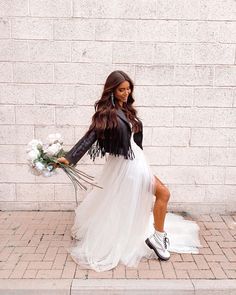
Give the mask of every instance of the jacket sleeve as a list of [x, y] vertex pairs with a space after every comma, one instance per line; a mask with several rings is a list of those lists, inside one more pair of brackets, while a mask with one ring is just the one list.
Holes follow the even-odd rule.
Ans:
[[96, 131], [93, 129], [89, 134], [85, 134], [66, 154], [64, 157], [69, 161], [69, 164], [76, 165], [76, 164], [83, 156], [86, 153], [96, 140], [97, 138]]

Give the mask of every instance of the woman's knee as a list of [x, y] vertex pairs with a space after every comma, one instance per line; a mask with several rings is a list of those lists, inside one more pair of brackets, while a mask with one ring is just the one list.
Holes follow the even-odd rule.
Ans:
[[165, 202], [168, 202], [170, 198], [170, 192], [168, 188], [155, 176], [155, 194], [156, 198], [161, 200]]

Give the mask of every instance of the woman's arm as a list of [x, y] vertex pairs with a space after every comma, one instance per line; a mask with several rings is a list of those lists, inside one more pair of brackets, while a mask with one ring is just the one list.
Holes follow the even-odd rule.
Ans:
[[87, 135], [87, 133], [69, 150], [64, 157], [69, 163], [69, 164], [76, 165], [76, 164], [83, 156], [89, 149], [96, 140], [97, 138], [96, 132], [93, 128]]

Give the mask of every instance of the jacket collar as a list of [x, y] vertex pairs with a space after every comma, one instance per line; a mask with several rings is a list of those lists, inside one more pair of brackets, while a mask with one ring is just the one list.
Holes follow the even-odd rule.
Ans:
[[130, 124], [125, 115], [123, 111], [119, 108], [118, 110], [117, 108], [117, 114], [121, 119], [127, 123], [130, 129], [131, 129], [130, 126]]

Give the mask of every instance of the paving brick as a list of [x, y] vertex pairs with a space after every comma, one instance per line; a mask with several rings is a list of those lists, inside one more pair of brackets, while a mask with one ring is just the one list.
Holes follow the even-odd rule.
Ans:
[[175, 270], [176, 274], [176, 278], [179, 279], [189, 279], [189, 275], [187, 271], [185, 270]]
[[176, 277], [176, 275], [175, 270], [171, 261], [168, 261], [164, 263], [161, 263], [162, 273], [163, 271], [164, 278], [169, 279], [175, 279]]
[[93, 270], [89, 270], [88, 273], [88, 279], [95, 278], [112, 278], [112, 270], [108, 271], [97, 272]]
[[28, 269], [35, 269], [39, 270], [43, 269], [43, 270], [47, 269], [51, 269], [52, 267], [52, 262], [45, 262], [39, 261], [41, 262], [36, 261], [34, 262], [30, 262], [28, 266]]
[[195, 262], [173, 262], [174, 268], [179, 270], [183, 270], [196, 269], [198, 268]]
[[185, 254], [181, 254], [182, 260], [188, 262], [194, 261], [193, 255], [188, 253], [183, 253]]
[[132, 269], [130, 269], [126, 268], [126, 278], [129, 279], [138, 279], [139, 277], [138, 270]]
[[195, 270], [191, 269], [193, 270], [188, 270], [189, 277], [192, 279], [211, 279], [215, 278], [215, 277], [211, 270]]
[[211, 249], [214, 255], [215, 254], [221, 254], [219, 255], [223, 254], [223, 253], [217, 242], [212, 242], [208, 241], [208, 244]]
[[59, 278], [61, 278], [62, 272], [62, 270], [39, 270], [37, 273], [36, 278], [45, 278], [49, 279], [52, 278], [50, 279], [56, 278], [54, 279]]
[[227, 277], [227, 276], [219, 263], [215, 262], [209, 262], [209, 267], [210, 265], [211, 270], [214, 275], [216, 279], [226, 279]]
[[30, 269], [31, 270], [27, 269], [24, 274], [23, 277], [23, 278], [27, 279], [36, 278], [36, 277], [38, 270]]
[[142, 279], [160, 279], [164, 278], [163, 272], [159, 270], [146, 270], [140, 269], [139, 271], [138, 269], [139, 278]]
[[200, 269], [209, 269], [209, 265], [205, 259], [204, 255], [195, 255], [193, 256], [196, 264], [197, 264], [199, 270]]
[[61, 277], [64, 278], [74, 278], [76, 269], [76, 264], [73, 262], [66, 262], [66, 263], [63, 270], [62, 275]]
[[76, 268], [78, 269], [76, 269], [75, 278], [80, 279], [87, 279], [88, 277], [88, 270], [84, 270]]

